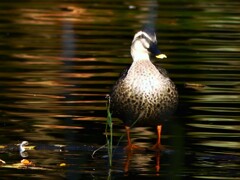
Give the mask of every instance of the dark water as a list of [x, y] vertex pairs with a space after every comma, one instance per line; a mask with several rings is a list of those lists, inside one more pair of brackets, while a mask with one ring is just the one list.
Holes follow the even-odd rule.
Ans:
[[[1, 178], [6, 179], [12, 178], [67, 179], [124, 179], [142, 177], [148, 179], [240, 179], [240, 145], [239, 141], [240, 131], [239, 105], [240, 95], [240, 47], [240, 3], [236, 1], [217, 0], [207, 1], [167, 1], [163, 0], [155, 1], [110, 1], [44, 1], [22, 1], [0, 2], [0, 147], [0, 159], [4, 160], [7, 164], [0, 164]], [[129, 50], [133, 34], [141, 28], [144, 24], [155, 25], [160, 49], [169, 57], [159, 62], [166, 69], [178, 87], [180, 98], [179, 109], [175, 117], [163, 127], [163, 142], [171, 150], [157, 154], [150, 152], [134, 153], [128, 157], [122, 150], [125, 141], [123, 137], [114, 155], [112, 171], [109, 171], [108, 162], [105, 150], [98, 151], [92, 159], [91, 155], [93, 151], [105, 143], [106, 101], [105, 97], [109, 92], [118, 75], [131, 61]], [[139, 128], [133, 130], [132, 136], [137, 144], [146, 147], [152, 145], [156, 137], [154, 128]], [[17, 144], [26, 141], [36, 149], [29, 149], [27, 159], [35, 165], [25, 166], [15, 166], [24, 158], [19, 155]], [[114, 119], [114, 145], [116, 145], [124, 132], [122, 124], [118, 119]], [[155, 166], [160, 167], [158, 171]]]

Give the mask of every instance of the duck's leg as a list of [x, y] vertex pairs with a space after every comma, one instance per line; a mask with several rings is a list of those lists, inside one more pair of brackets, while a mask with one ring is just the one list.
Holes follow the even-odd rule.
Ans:
[[130, 134], [130, 127], [129, 126], [125, 126], [127, 137], [128, 144], [127, 145], [125, 148], [125, 150], [130, 151], [134, 150], [135, 149], [142, 150], [144, 149], [136, 145], [132, 144]]
[[157, 140], [156, 144], [150, 149], [157, 151], [161, 151], [165, 149], [163, 145], [161, 143], [161, 139], [162, 125], [157, 125]]

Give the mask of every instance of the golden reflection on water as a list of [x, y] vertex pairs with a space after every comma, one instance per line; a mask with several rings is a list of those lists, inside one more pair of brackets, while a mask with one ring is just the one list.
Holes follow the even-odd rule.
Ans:
[[239, 125], [219, 125], [203, 124], [194, 123], [194, 124], [192, 123], [187, 124], [190, 126], [201, 128], [211, 129], [215, 129], [230, 130], [234, 130], [238, 131], [240, 127]]
[[215, 141], [207, 140], [209, 141], [204, 141], [200, 143], [197, 143], [197, 145], [202, 145], [212, 147], [219, 147], [224, 148], [235, 149], [239, 149], [240, 145], [240, 142], [230, 141]]

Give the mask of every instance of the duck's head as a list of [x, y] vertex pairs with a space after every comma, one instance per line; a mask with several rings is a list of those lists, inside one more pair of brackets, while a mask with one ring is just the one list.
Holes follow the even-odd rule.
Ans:
[[162, 59], [167, 57], [166, 55], [161, 53], [157, 46], [157, 42], [156, 35], [154, 31], [150, 29], [146, 29], [140, 31], [135, 34], [132, 42], [131, 49], [131, 54], [133, 58], [134, 61], [143, 60], [150, 60], [149, 55], [152, 54], [156, 57]]

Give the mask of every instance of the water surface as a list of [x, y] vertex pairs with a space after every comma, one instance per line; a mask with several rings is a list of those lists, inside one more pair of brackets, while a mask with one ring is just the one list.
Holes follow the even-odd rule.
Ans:
[[[17, 2], [0, 2], [0, 99], [0, 158], [7, 163], [0, 165], [2, 179], [16, 178], [87, 179], [124, 179], [136, 177], [144, 177], [148, 179], [219, 179], [240, 179], [239, 137], [240, 133], [239, 103], [240, 95], [239, 71], [240, 67], [239, 52], [240, 35], [239, 31], [240, 23], [239, 2], [222, 0], [204, 1], [120, 1], [108, 1], [70, 1], [54, 1], [46, 2], [30, 1], [23, 3]], [[169, 58], [158, 62], [168, 70], [170, 76], [177, 85], [180, 96], [179, 110], [174, 118], [163, 126], [163, 143], [170, 149], [159, 154], [151, 152], [135, 153], [128, 156], [122, 149], [126, 141], [124, 137], [118, 144], [120, 138], [124, 133], [123, 125], [118, 119], [114, 118], [114, 145], [118, 147], [114, 154], [112, 171], [109, 173], [107, 153], [104, 149], [91, 156], [94, 150], [105, 144], [106, 102], [105, 96], [109, 93], [120, 72], [131, 63], [130, 50], [131, 41], [135, 32], [139, 30], [144, 24], [155, 25], [157, 32], [159, 47]], [[154, 128], [144, 127], [134, 128], [132, 135], [136, 143], [144, 147], [152, 146], [156, 137]], [[22, 160], [18, 150], [18, 144], [26, 140], [36, 149], [29, 149], [27, 159], [31, 161], [34, 165], [27, 167], [23, 165], [14, 166]]]

